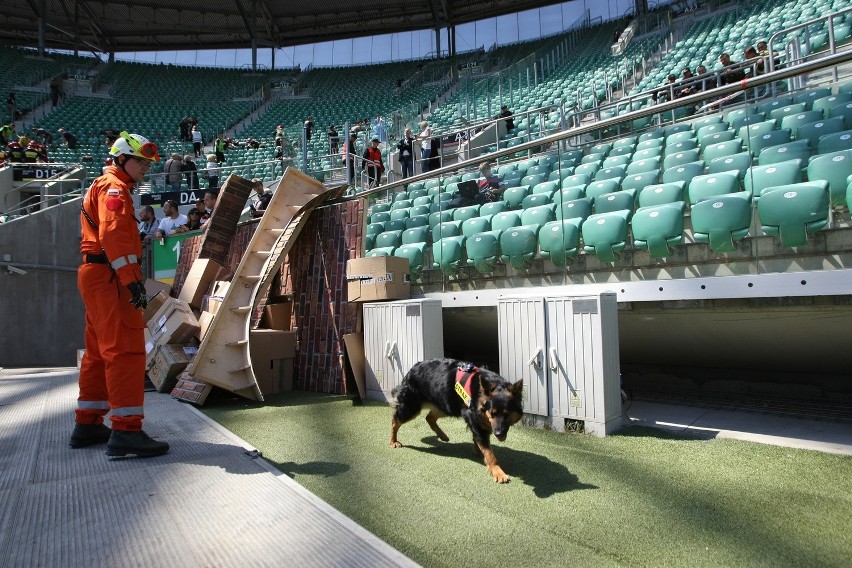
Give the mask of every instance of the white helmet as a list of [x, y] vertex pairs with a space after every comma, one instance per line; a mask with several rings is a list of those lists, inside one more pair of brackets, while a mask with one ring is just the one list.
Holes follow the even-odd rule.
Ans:
[[115, 141], [109, 152], [111, 156], [116, 157], [123, 155], [127, 155], [144, 159], [155, 162], [159, 162], [160, 158], [158, 153], [158, 149], [156, 145], [143, 136], [136, 134], [130, 134], [125, 131], [122, 131], [119, 138]]

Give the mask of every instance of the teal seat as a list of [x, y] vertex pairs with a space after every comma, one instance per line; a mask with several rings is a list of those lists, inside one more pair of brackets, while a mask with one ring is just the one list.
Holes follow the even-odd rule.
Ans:
[[422, 196], [419, 196], [413, 200], [413, 206], [429, 206], [432, 204], [432, 200], [430, 196], [426, 195]]
[[465, 240], [465, 248], [467, 259], [467, 264], [474, 267], [478, 272], [485, 274], [492, 273], [496, 265], [500, 259], [499, 248], [499, 243], [500, 231], [487, 231], [472, 235]]
[[747, 140], [747, 150], [753, 155], [757, 157], [764, 148], [781, 145], [790, 142], [791, 138], [789, 129], [780, 129], [758, 135], [752, 136]]
[[405, 220], [405, 227], [406, 229], [429, 225], [429, 215], [416, 215]]
[[398, 209], [390, 211], [391, 219], [392, 221], [401, 220], [405, 220], [409, 218], [410, 214], [409, 209]]
[[578, 186], [584, 186], [588, 185], [591, 181], [591, 177], [587, 174], [579, 174], [575, 173], [567, 177], [562, 180], [561, 187], [564, 188]]
[[524, 210], [533, 207], [544, 205], [552, 204], [552, 199], [550, 195], [546, 193], [535, 194], [529, 195], [524, 199], [521, 205], [521, 209]]
[[605, 159], [602, 164], [603, 169], [610, 168], [616, 166], [627, 166], [631, 160], [630, 155], [621, 154], [621, 155], [610, 156]]
[[587, 253], [594, 254], [603, 262], [615, 262], [616, 254], [626, 248], [628, 236], [628, 218], [629, 212], [625, 210], [611, 212], [591, 215], [584, 222], [581, 229], [584, 245], [584, 249]]
[[491, 229], [491, 220], [492, 216], [478, 216], [480, 217], [471, 218], [463, 221], [461, 229], [462, 229], [462, 236], [469, 237], [474, 234], [492, 230]]
[[409, 194], [408, 192], [403, 190], [398, 192], [394, 194], [393, 198], [393, 202], [396, 203], [396, 202], [409, 200]]
[[544, 181], [546, 181], [546, 176], [541, 174], [537, 175], [527, 175], [523, 177], [520, 181], [520, 186], [529, 186], [531, 187]]
[[620, 181], [616, 179], [608, 179], [606, 180], [595, 181], [588, 185], [585, 190], [585, 196], [594, 199], [601, 195], [618, 191], [620, 190]]
[[565, 201], [556, 204], [555, 211], [557, 220], [561, 219], [580, 218], [584, 220], [592, 214], [593, 206], [593, 199], [586, 197], [577, 199]]
[[461, 235], [445, 237], [434, 241], [432, 246], [433, 258], [433, 267], [441, 270], [445, 275], [452, 276], [456, 274], [464, 262], [464, 247], [465, 237]]
[[808, 106], [806, 108], [810, 109], [812, 104], [817, 100], [831, 95], [831, 89], [827, 87], [822, 87], [813, 89], [794, 95], [794, 102], [800, 103], [803, 102]]
[[394, 201], [391, 207], [391, 213], [396, 210], [406, 210], [412, 206], [412, 201], [407, 199], [402, 200]]
[[408, 185], [408, 189], [409, 193], [414, 190], [419, 190], [424, 189], [425, 185], [424, 182], [417, 182]]
[[[550, 172], [549, 166], [535, 165], [526, 170], [526, 176], [536, 175], [547, 176]], [[531, 186], [535, 184], [530, 183]]]
[[505, 178], [506, 174], [516, 171], [517, 165], [518, 164], [512, 163], [508, 164], [504, 164], [499, 166], [496, 171], [498, 175]]
[[405, 230], [406, 226], [408, 222], [409, 218], [403, 219], [393, 219], [385, 222], [384, 227], [384, 231], [400, 231]]
[[628, 147], [633, 148], [637, 142], [637, 136], [628, 136], [626, 137], [620, 138], [614, 141], [612, 145], [613, 150]]
[[417, 216], [422, 215], [428, 215], [431, 210], [431, 204], [429, 205], [413, 205], [409, 209], [409, 217]]
[[816, 148], [819, 152], [819, 143], [822, 137], [841, 132], [845, 129], [843, 117], [836, 117], [802, 125], [798, 129], [797, 139], [802, 140], [807, 140], [811, 148]]
[[643, 142], [650, 140], [664, 140], [666, 136], [664, 129], [656, 129], [644, 133], [640, 135], [638, 140], [640, 144]]
[[628, 190], [639, 191], [649, 185], [653, 185], [658, 183], [660, 174], [660, 170], [658, 169], [653, 170], [628, 176], [621, 181], [621, 190]]
[[702, 128], [709, 125], [722, 124], [727, 128], [727, 122], [725, 122], [719, 114], [715, 114], [697, 120], [692, 123], [692, 129], [697, 132]]
[[575, 186], [562, 189], [553, 197], [555, 202], [566, 201], [580, 198], [585, 196], [585, 186]]
[[686, 127], [683, 129], [666, 135], [665, 142], [666, 147], [695, 138], [695, 134], [688, 125], [683, 125]]
[[502, 200], [505, 202], [508, 209], [519, 209], [527, 196], [530, 195], [530, 188], [526, 185], [510, 188], [505, 190], [502, 195]]
[[660, 157], [660, 160], [663, 152], [662, 146], [659, 147], [647, 148], [636, 151], [631, 157], [631, 163], [641, 160]]
[[377, 203], [370, 207], [369, 212], [370, 215], [381, 212], [386, 212], [390, 210], [390, 203]]
[[729, 114], [730, 129], [734, 132], [738, 132], [741, 127], [750, 124], [761, 122], [765, 121], [765, 114], [753, 111], [751, 113], [731, 119]]
[[805, 103], [792, 103], [787, 105], [778, 107], [772, 110], [768, 116], [773, 119], [774, 119], [780, 123], [785, 117], [801, 113], [807, 110]]
[[752, 166], [747, 171], [744, 180], [745, 189], [751, 193], [754, 199], [759, 199], [765, 189], [772, 186], [792, 184], [802, 182], [802, 177], [801, 173], [802, 163], [797, 159], [760, 166]]
[[704, 173], [705, 165], [703, 161], [696, 161], [667, 169], [663, 172], [662, 183], [680, 182], [684, 182], [687, 188], [693, 178]]
[[794, 159], [799, 159], [803, 164], [807, 163], [810, 157], [810, 152], [808, 140], [796, 140], [787, 143], [762, 149], [758, 157], [758, 165], [764, 165]]
[[375, 236], [379, 234], [384, 231], [384, 223], [370, 223], [367, 227], [367, 234], [370, 235]]
[[693, 237], [696, 242], [708, 243], [713, 252], [731, 252], [736, 250], [736, 242], [741, 240], [748, 236], [752, 212], [751, 203], [746, 194], [731, 194], [716, 197], [691, 205], [691, 219], [693, 231]]
[[798, 247], [808, 243], [808, 235], [820, 231], [828, 225], [830, 214], [830, 201], [829, 184], [825, 181], [810, 181], [812, 182], [780, 186], [764, 192], [757, 205], [762, 230], [767, 235], [780, 237], [782, 247]]
[[719, 173], [709, 174], [695, 177], [690, 183], [688, 189], [689, 203], [693, 204], [716, 196], [738, 192], [740, 191], [739, 181], [734, 172], [721, 172]]
[[480, 205], [472, 205], [470, 206], [460, 207], [455, 209], [453, 212], [453, 220], [463, 222], [469, 219], [479, 216]]
[[365, 256], [368, 257], [393, 256], [392, 255], [394, 251], [394, 247], [384, 247], [374, 248], [368, 251]]
[[582, 175], [584, 174], [590, 177], [594, 176], [600, 167], [598, 163], [585, 163], [587, 164], [582, 164], [576, 167], [574, 171], [574, 175]]
[[825, 154], [840, 151], [847, 149], [852, 148], [852, 130], [846, 130], [841, 132], [825, 135], [819, 138], [817, 145], [817, 154]]
[[687, 151], [679, 152], [666, 156], [663, 162], [663, 166], [665, 170], [689, 163], [699, 161], [699, 149], [692, 149]]
[[444, 222], [453, 221], [453, 210], [443, 210], [441, 211], [434, 212], [429, 215], [429, 226], [434, 227]]
[[453, 220], [440, 223], [432, 228], [432, 238], [433, 242], [436, 242], [442, 238], [461, 235], [461, 221], [457, 221]]
[[421, 199], [428, 196], [428, 191], [424, 187], [419, 189], [410, 189], [408, 192], [408, 198], [413, 201], [413, 205], [424, 204], [422, 203], [417, 203], [417, 199]]
[[628, 220], [632, 214], [634, 209], [635, 192], [632, 190], [626, 190], [605, 194], [598, 197], [594, 200], [594, 209], [595, 213], [605, 213], [613, 211], [625, 210], [629, 211]]
[[418, 280], [422, 274], [423, 266], [424, 249], [427, 242], [417, 242], [415, 243], [405, 244], [396, 249], [393, 253], [393, 256], [409, 259], [409, 274], [412, 280]]
[[500, 247], [502, 260], [509, 263], [515, 268], [521, 270], [525, 270], [529, 268], [531, 262], [535, 256], [537, 248], [537, 235], [540, 227], [537, 225], [523, 225], [505, 230], [500, 235]]
[[844, 122], [847, 127], [852, 127], [852, 102], [848, 102], [833, 107], [829, 110], [828, 115], [830, 118], [839, 117], [844, 117]]
[[606, 156], [613, 146], [612, 143], [599, 143], [589, 148], [589, 154], [601, 154], [604, 156]]
[[708, 146], [704, 149], [703, 158], [706, 163], [709, 163], [716, 158], [728, 156], [742, 152], [742, 142], [738, 137], [732, 140]]
[[542, 226], [538, 236], [540, 256], [545, 259], [549, 259], [555, 266], [566, 267], [578, 255], [580, 244], [580, 228], [583, 221], [581, 218], [568, 218], [550, 222]]
[[713, 134], [723, 132], [728, 130], [728, 124], [725, 122], [716, 122], [718, 123], [709, 124], [705, 126], [700, 127], [696, 132], [696, 137], [700, 146], [704, 139]]
[[610, 179], [617, 179], [619, 180], [624, 177], [626, 168], [625, 166], [612, 166], [614, 167], [605, 168], [600, 170], [596, 173], [594, 177], [594, 181], [598, 181]]
[[685, 202], [677, 202], [642, 208], [638, 209], [633, 216], [631, 224], [634, 242], [634, 246], [639, 249], [647, 249], [653, 258], [664, 258], [672, 254], [671, 247], [683, 243], [684, 220]]
[[753, 164], [752, 155], [748, 152], [742, 152], [737, 154], [716, 158], [709, 163], [707, 172], [711, 174], [723, 172], [736, 171], [738, 179], [743, 179], [747, 170]]
[[821, 111], [804, 111], [804, 112], [784, 117], [781, 123], [781, 128], [789, 128], [791, 131], [791, 135], [798, 140], [798, 130], [800, 126], [819, 121], [823, 119], [823, 115]]
[[401, 233], [401, 243], [402, 245], [417, 243], [424, 243], [428, 241], [429, 237], [429, 226], [419, 226], [413, 228], [407, 229]]
[[480, 208], [480, 216], [489, 216], [497, 214], [507, 210], [507, 203], [504, 201], [499, 201], [495, 202], [491, 202], [483, 204]]
[[497, 214], [493, 216], [491, 221], [492, 225], [492, 231], [502, 231], [512, 227], [520, 226], [521, 222], [520, 214], [515, 211], [509, 211]]
[[550, 181], [544, 181], [532, 187], [532, 194], [539, 194], [544, 193], [552, 196], [559, 186], [556, 182]]
[[638, 207], [646, 207], [660, 205], [684, 200], [684, 192], [685, 182], [679, 181], [660, 184], [648, 185], [638, 191], [636, 199]]
[[663, 136], [658, 138], [647, 139], [638, 143], [636, 147], [636, 152], [641, 151], [647, 149], [661, 149], [664, 144], [664, 140]]
[[823, 180], [828, 183], [832, 205], [836, 207], [849, 204], [846, 201], [846, 179], [852, 172], [852, 149], [842, 150], [842, 151], [825, 154], [814, 157], [807, 166], [807, 175], [809, 181]]
[[785, 106], [792, 104], [793, 100], [792, 96], [786, 95], [782, 96], [778, 96], [769, 101], [757, 105], [756, 110], [766, 115], [771, 116], [772, 111]]
[[702, 152], [707, 147], [711, 145], [729, 141], [735, 139], [736, 135], [733, 131], [725, 130], [726, 131], [716, 132], [708, 135], [703, 138], [700, 144], [700, 148]]
[[402, 231], [398, 230], [393, 231], [385, 231], [376, 236], [375, 245], [377, 248], [396, 247], [401, 244], [401, 239]]
[[847, 204], [851, 202], [852, 202], [852, 175], [850, 175], [847, 179], [847, 187], [846, 194]]
[[378, 212], [373, 214], [369, 218], [369, 223], [373, 224], [378, 223], [383, 223], [387, 221], [391, 218], [390, 212]]
[[546, 223], [555, 220], [555, 206], [552, 204], [547, 204], [528, 208], [523, 210], [521, 214], [521, 226], [536, 226], [540, 227]]
[[753, 136], [757, 136], [771, 132], [775, 130], [776, 122], [773, 118], [769, 120], [763, 121], [742, 126], [737, 132], [737, 136], [742, 140], [747, 141]]
[[658, 156], [656, 157], [646, 158], [633, 161], [628, 166], [625, 172], [627, 176], [634, 174], [639, 174], [656, 170], [659, 170], [661, 166], [661, 160]]
[[588, 164], [590, 163], [601, 164], [605, 158], [605, 153], [591, 152], [580, 159], [580, 165]]
[[697, 139], [693, 138], [689, 138], [687, 139], [671, 143], [665, 146], [663, 153], [664, 157], [698, 148], [699, 144]]

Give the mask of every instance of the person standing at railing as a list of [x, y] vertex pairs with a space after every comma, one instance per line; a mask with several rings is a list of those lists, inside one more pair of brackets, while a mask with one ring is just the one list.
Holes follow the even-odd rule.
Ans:
[[190, 190], [196, 189], [200, 189], [197, 167], [191, 155], [187, 154], [184, 158], [182, 169], [186, 179], [187, 185]]
[[728, 53], [722, 53], [719, 58], [719, 61], [722, 66], [726, 68], [721, 75], [721, 84], [724, 85], [736, 83], [745, 79], [745, 72], [741, 69], [726, 69], [734, 65]]
[[205, 168], [206, 176], [208, 180], [208, 189], [215, 192], [218, 188], [220, 172], [215, 154], [211, 154], [207, 156], [207, 162]]
[[330, 155], [336, 155], [339, 151], [339, 135], [336, 129], [335, 125], [331, 125], [328, 130], [327, 133], [329, 141]]
[[192, 128], [191, 134], [194, 151], [194, 157], [200, 157], [202, 154], [202, 150], [203, 140], [202, 135], [196, 124]]
[[262, 217], [272, 197], [272, 193], [265, 191], [262, 180], [257, 178], [252, 180], [253, 187], [252, 188], [256, 194], [250, 206], [251, 214], [252, 219]]
[[304, 123], [305, 138], [307, 142], [310, 142], [314, 125], [312, 118], [312, 116], [308, 116]]
[[417, 135], [415, 139], [421, 141], [421, 169], [422, 173], [427, 173], [430, 169], [430, 163], [432, 147], [432, 129], [425, 120], [420, 123], [421, 132]]
[[166, 161], [164, 165], [164, 172], [166, 175], [166, 184], [169, 185], [172, 191], [180, 191], [182, 179], [182, 171], [183, 165], [181, 155], [177, 153], [173, 153], [168, 161]]
[[505, 119], [505, 124], [508, 132], [514, 128], [514, 124], [513, 113], [508, 109], [507, 105], [502, 105], [500, 114], [498, 116]]
[[355, 163], [357, 155], [356, 150], [357, 134], [353, 132], [349, 134], [349, 139], [345, 145], [343, 150], [344, 158], [349, 160], [348, 184], [353, 184], [355, 179]]
[[10, 92], [7, 98], [6, 105], [6, 111], [9, 118], [9, 121], [13, 123], [17, 119], [15, 114], [16, 110], [16, 97], [14, 92]]
[[66, 146], [70, 149], [76, 149], [77, 145], [77, 139], [75, 135], [69, 131], [64, 130], [63, 128], [59, 128], [58, 131], [62, 136], [65, 142]]
[[223, 135], [219, 134], [216, 139], [214, 145], [214, 149], [217, 162], [221, 164], [226, 161], [225, 155], [224, 153], [228, 146], [227, 141], [223, 139]]
[[[85, 350], [79, 373], [79, 392], [74, 428], [68, 443], [73, 449], [107, 442], [107, 456], [121, 457], [129, 455], [152, 457], [167, 453], [170, 444], [150, 438], [142, 429], [144, 415], [145, 349], [143, 309], [148, 305], [140, 263], [142, 250], [131, 192], [137, 183], [142, 181], [152, 162], [160, 161], [157, 146], [141, 135], [122, 132], [109, 151], [115, 162], [107, 173], [95, 180], [83, 198], [81, 216], [81, 250], [83, 262], [78, 271], [78, 286], [85, 308]], [[102, 420], [110, 412], [111, 430]]]
[[380, 185], [382, 173], [384, 170], [384, 166], [382, 162], [382, 155], [379, 146], [380, 142], [378, 138], [373, 138], [371, 146], [366, 148], [363, 155], [362, 170], [366, 170], [369, 188], [377, 187]]
[[414, 162], [414, 152], [413, 147], [414, 137], [410, 129], [406, 127], [404, 135], [397, 145], [397, 149], [399, 150], [399, 161], [402, 171], [402, 179], [414, 175], [413, 160]]

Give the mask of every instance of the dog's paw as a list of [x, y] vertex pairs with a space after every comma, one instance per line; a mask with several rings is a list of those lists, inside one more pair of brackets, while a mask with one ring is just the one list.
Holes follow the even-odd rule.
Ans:
[[499, 484], [503, 484], [508, 483], [512, 479], [499, 467], [494, 467], [490, 472], [495, 482]]
[[390, 442], [390, 447], [393, 448], [401, 448], [402, 446], [402, 444], [398, 441], [394, 441]]
[[445, 442], [449, 442], [450, 439], [449, 438], [446, 434], [442, 433], [443, 434], [438, 434], [438, 437], [441, 441]]

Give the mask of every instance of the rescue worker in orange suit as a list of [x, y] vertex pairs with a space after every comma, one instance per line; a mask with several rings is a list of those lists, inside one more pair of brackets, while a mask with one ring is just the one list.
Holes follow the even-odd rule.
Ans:
[[[142, 253], [131, 192], [136, 183], [140, 182], [153, 162], [159, 161], [157, 146], [138, 134], [122, 132], [109, 150], [114, 162], [102, 176], [95, 180], [83, 199], [81, 216], [82, 232], [81, 251], [83, 259], [78, 272], [78, 287], [86, 309], [85, 354], [82, 359], [79, 380], [79, 395], [74, 429], [70, 441], [70, 447], [78, 448], [107, 442], [107, 456], [120, 457], [130, 455], [149, 457], [165, 454], [169, 449], [168, 443], [151, 439], [142, 429], [145, 370], [144, 320], [142, 310], [148, 305], [139, 260]], [[109, 411], [112, 429], [103, 424], [103, 418]]]

